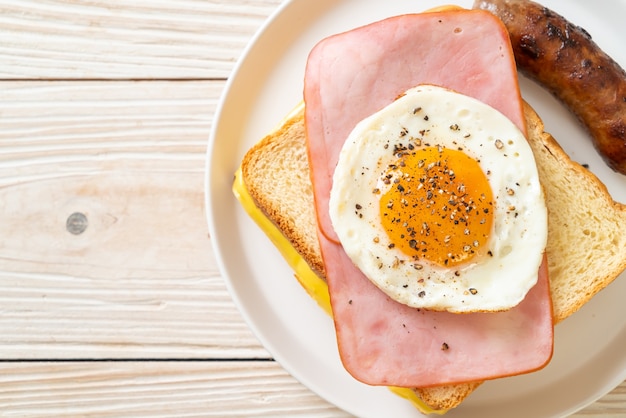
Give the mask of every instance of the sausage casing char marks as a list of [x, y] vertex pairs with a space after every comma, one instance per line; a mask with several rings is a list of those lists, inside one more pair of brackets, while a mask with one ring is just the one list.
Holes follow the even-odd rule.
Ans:
[[519, 71], [537, 81], [565, 104], [583, 124], [589, 132], [599, 153], [610, 167], [616, 171], [626, 175], [626, 71], [598, 47], [586, 30], [569, 22], [563, 17], [553, 11], [534, 2], [526, 0], [475, 0], [474, 8], [484, 9], [496, 15], [503, 21], [509, 33]]

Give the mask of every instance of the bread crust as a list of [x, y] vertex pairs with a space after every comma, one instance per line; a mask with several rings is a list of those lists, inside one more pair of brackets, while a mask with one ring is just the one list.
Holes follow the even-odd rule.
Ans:
[[415, 393], [419, 396], [421, 400], [435, 410], [446, 410], [454, 408], [461, 404], [463, 400], [482, 384], [484, 382], [467, 382], [469, 383], [464, 383], [431, 387], [425, 388], [414, 388]]
[[313, 202], [313, 193], [309, 173], [308, 157], [305, 144], [304, 117], [304, 106], [298, 105], [277, 128], [252, 147], [245, 155], [241, 163], [242, 177], [248, 191], [258, 207], [282, 232], [314, 271], [325, 279], [325, 272], [317, 235], [316, 217]]
[[614, 201], [605, 185], [589, 170], [571, 159], [552, 136], [544, 131], [544, 124], [532, 107], [525, 102], [525, 112], [529, 142], [533, 151], [544, 190], [549, 213], [547, 255], [555, 323], [560, 322], [577, 311], [596, 294], [607, 286], [626, 269], [626, 215], [626, 205]]

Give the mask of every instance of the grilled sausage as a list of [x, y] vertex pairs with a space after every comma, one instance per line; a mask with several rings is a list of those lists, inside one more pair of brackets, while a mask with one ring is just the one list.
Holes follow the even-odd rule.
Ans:
[[484, 9], [496, 15], [503, 21], [509, 32], [517, 64], [520, 72], [537, 81], [565, 104], [576, 116], [588, 130], [599, 153], [613, 170], [626, 175], [626, 72], [614, 60], [601, 50], [584, 29], [569, 22], [562, 16], [534, 2], [526, 0], [475, 0], [474, 8]]

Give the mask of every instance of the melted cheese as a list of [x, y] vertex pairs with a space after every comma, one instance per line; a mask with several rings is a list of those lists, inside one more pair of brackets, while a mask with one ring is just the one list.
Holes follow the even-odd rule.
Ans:
[[[268, 237], [281, 254], [288, 264], [294, 271], [296, 278], [305, 290], [328, 315], [332, 317], [332, 312], [327, 284], [322, 278], [315, 274], [303, 257], [299, 254], [280, 230], [256, 205], [253, 199], [248, 192], [241, 175], [241, 169], [237, 169], [232, 189], [235, 196], [248, 215]], [[417, 394], [409, 388], [395, 387], [388, 387], [393, 393], [410, 401], [422, 414], [445, 414], [447, 410], [436, 410], [431, 408], [421, 400]]]
[[306, 291], [317, 303], [325, 312], [332, 316], [332, 312], [329, 297], [328, 288], [325, 281], [315, 274], [303, 257], [299, 254], [280, 230], [256, 205], [253, 199], [248, 192], [242, 178], [240, 168], [236, 173], [233, 188], [233, 192], [245, 211], [268, 237], [281, 254], [288, 264], [293, 270], [297, 279]]

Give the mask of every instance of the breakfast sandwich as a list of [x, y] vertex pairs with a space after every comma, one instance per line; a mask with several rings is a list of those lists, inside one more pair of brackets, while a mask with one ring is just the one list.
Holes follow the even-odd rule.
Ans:
[[[355, 379], [369, 385], [384, 386], [411, 400], [422, 413], [442, 413], [460, 404], [482, 381], [533, 372], [547, 365], [552, 356], [554, 325], [574, 312], [626, 268], [626, 238], [619, 233], [626, 225], [626, 208], [613, 200], [596, 176], [571, 160], [544, 129], [540, 117], [521, 99], [514, 56], [505, 26], [489, 12], [451, 7], [431, 12], [393, 17], [321, 40], [309, 54], [302, 103], [244, 156], [232, 190], [245, 208], [283, 253], [305, 290], [332, 316], [342, 365]], [[596, 212], [594, 228], [606, 230], [602, 240], [584, 241], [577, 236], [590, 227], [583, 213]], [[577, 183], [580, 193], [570, 197], [564, 184]], [[582, 271], [574, 283], [565, 272]], [[584, 261], [575, 255], [587, 250]], [[602, 251], [616, 246], [620, 251]]]

